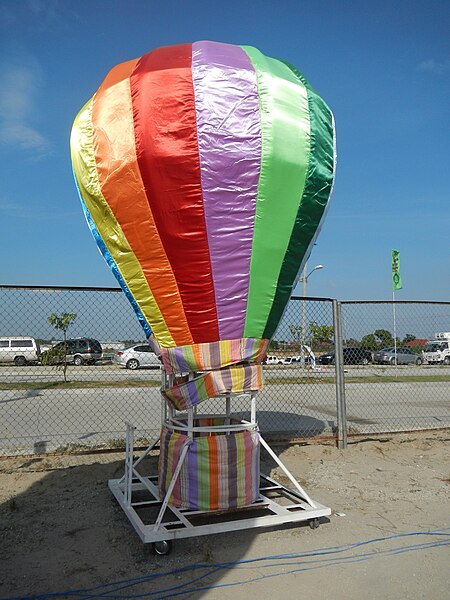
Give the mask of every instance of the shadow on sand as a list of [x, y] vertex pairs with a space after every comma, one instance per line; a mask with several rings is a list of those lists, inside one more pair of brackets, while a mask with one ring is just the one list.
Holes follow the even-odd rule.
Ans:
[[[202, 588], [217, 584], [232, 565], [224, 568], [223, 563], [241, 560], [252, 544], [265, 529], [251, 529], [176, 540], [171, 555], [155, 556], [152, 545], [142, 543], [107, 487], [108, 480], [120, 478], [124, 469], [123, 452], [93, 455], [47, 456], [8, 459], [0, 463], [0, 475], [7, 498], [0, 506], [0, 521], [2, 576], [0, 583], [0, 597], [5, 598], [39, 595], [42, 599], [56, 593], [63, 598], [129, 597], [141, 594], [153, 598], [188, 597], [194, 589], [195, 598], [201, 598], [205, 593]], [[258, 416], [264, 430], [264, 423], [277, 424], [276, 430], [297, 432], [307, 425], [307, 430], [319, 434], [327, 424], [307, 417], [261, 411]], [[268, 475], [276, 464], [262, 450], [260, 470]], [[157, 474], [157, 452], [145, 459], [144, 472]], [[288, 446], [277, 442], [275, 452], [279, 456]], [[308, 527], [307, 521], [282, 527]]]

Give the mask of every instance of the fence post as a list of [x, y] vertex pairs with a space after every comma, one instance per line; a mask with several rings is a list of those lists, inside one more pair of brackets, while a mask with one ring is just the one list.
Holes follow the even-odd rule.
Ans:
[[342, 329], [341, 310], [341, 305], [337, 300], [333, 300], [333, 319], [335, 350], [335, 364], [336, 386], [336, 404], [337, 426], [337, 441], [339, 450], [347, 448], [347, 424], [346, 413], [345, 390], [344, 372], [343, 351]]

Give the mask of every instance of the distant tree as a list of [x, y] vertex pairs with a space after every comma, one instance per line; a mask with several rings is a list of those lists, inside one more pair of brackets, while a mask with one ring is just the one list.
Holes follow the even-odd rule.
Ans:
[[389, 347], [394, 345], [394, 340], [391, 333], [389, 331], [382, 329], [378, 329], [373, 332], [362, 337], [361, 342], [361, 347], [371, 350], [377, 350], [385, 347]]
[[129, 339], [127, 340], [122, 340], [122, 342], [124, 346], [124, 348], [127, 348], [137, 344], [138, 342], [134, 341], [136, 340]]
[[354, 338], [348, 338], [343, 341], [345, 346], [348, 347], [359, 347], [361, 346], [361, 342], [358, 340]]
[[333, 337], [334, 331], [333, 326], [321, 325], [314, 323], [310, 324], [310, 329], [312, 336], [312, 342], [320, 345], [324, 343], [330, 343]]
[[374, 331], [375, 338], [376, 337], [378, 341], [378, 343], [380, 348], [392, 346], [394, 344], [394, 340], [392, 335], [389, 331], [382, 329], [378, 329]]
[[370, 350], [374, 350], [378, 349], [378, 342], [376, 338], [375, 334], [372, 333], [365, 336], [361, 339], [361, 346], [366, 349]]
[[412, 334], [406, 334], [402, 342], [404, 344], [408, 343], [409, 342], [414, 341], [416, 338], [416, 336]]
[[302, 326], [298, 325], [289, 325], [289, 329], [294, 341], [302, 341]]
[[67, 381], [67, 370], [68, 364], [66, 358], [67, 352], [67, 330], [71, 324], [75, 321], [77, 314], [75, 313], [63, 313], [59, 316], [53, 313], [48, 317], [48, 322], [58, 331], [63, 331], [63, 345], [60, 349], [54, 347], [45, 352], [41, 360], [42, 364], [55, 364], [58, 369], [61, 364], [65, 383]]

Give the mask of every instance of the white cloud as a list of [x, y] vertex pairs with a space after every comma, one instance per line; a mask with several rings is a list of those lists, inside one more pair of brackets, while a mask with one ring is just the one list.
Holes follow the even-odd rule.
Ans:
[[418, 70], [432, 73], [440, 75], [450, 70], [450, 60], [444, 62], [440, 62], [433, 59], [428, 59], [421, 62], [418, 66]]
[[8, 27], [19, 24], [23, 27], [27, 27], [31, 25], [33, 29], [41, 31], [49, 28], [57, 22], [60, 14], [68, 13], [67, 7], [61, 4], [61, 0], [10, 0], [10, 2], [3, 1], [0, 5], [0, 26]]
[[32, 127], [18, 121], [11, 121], [5, 123], [0, 129], [0, 141], [7, 145], [11, 144], [24, 151], [38, 151], [40, 155], [47, 153], [50, 149], [50, 144], [47, 139]]
[[0, 199], [0, 212], [9, 213], [22, 210], [22, 206], [18, 203], [11, 202], [7, 200]]
[[0, 41], [4, 30], [3, 39], [11, 38], [11, 31], [15, 28], [20, 28], [21, 34], [26, 38], [27, 32], [32, 32], [33, 36], [38, 32], [45, 35], [48, 32], [53, 32], [56, 30], [60, 32], [65, 32], [69, 35], [73, 27], [73, 22], [81, 22], [81, 17], [76, 11], [77, 3], [66, 0], [0, 0]]
[[4, 61], [0, 66], [0, 143], [19, 150], [32, 154], [34, 158], [40, 158], [48, 154], [52, 148], [48, 139], [42, 134], [37, 129], [33, 124], [33, 120], [36, 115], [37, 100], [42, 80], [39, 66], [35, 61], [29, 59], [25, 61], [23, 59], [19, 62], [8, 64]]
[[17, 220], [18, 219], [31, 220], [35, 222], [41, 221], [46, 223], [53, 222], [61, 223], [63, 221], [72, 221], [80, 218], [80, 214], [78, 210], [65, 209], [63, 204], [56, 206], [46, 205], [38, 195], [32, 197], [28, 197], [26, 200], [22, 198], [12, 200], [6, 196], [0, 198], [0, 224], [2, 217], [12, 217]]
[[31, 212], [26, 210], [26, 207], [22, 204], [20, 202], [3, 198], [0, 198], [0, 216], [4, 218], [7, 217], [12, 217], [15, 219], [33, 219]]

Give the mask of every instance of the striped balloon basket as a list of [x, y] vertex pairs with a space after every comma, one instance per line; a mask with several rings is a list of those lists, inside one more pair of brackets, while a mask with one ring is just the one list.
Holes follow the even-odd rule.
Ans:
[[165, 498], [180, 461], [183, 461], [169, 500], [169, 506], [189, 510], [210, 511], [240, 508], [255, 503], [259, 494], [259, 468], [260, 450], [259, 435], [255, 426], [221, 416], [210, 418], [194, 419], [193, 427], [189, 428], [187, 422], [177, 420], [178, 425], [175, 429], [166, 423], [162, 428], [160, 442], [159, 477], [159, 489], [161, 498]]

